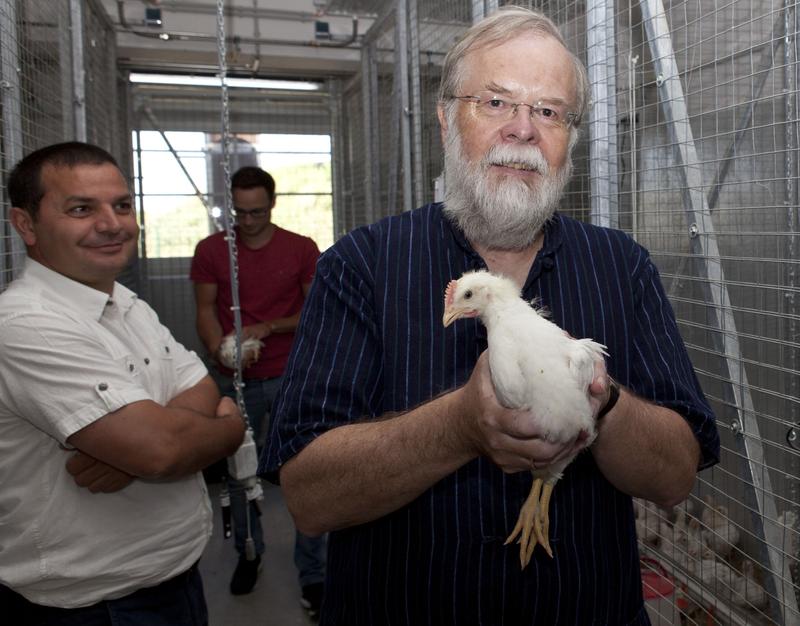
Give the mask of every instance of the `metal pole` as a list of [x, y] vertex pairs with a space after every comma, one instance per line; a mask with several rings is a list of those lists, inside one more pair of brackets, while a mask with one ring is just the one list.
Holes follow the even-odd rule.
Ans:
[[336, 226], [335, 239], [345, 234], [344, 206], [343, 208], [342, 194], [344, 186], [343, 168], [338, 165], [343, 164], [345, 157], [341, 139], [342, 135], [342, 116], [341, 111], [342, 93], [341, 80], [331, 78], [328, 82], [329, 104], [331, 132], [331, 169], [333, 221]]
[[407, 211], [414, 208], [412, 173], [411, 116], [408, 67], [409, 63], [408, 36], [408, 23], [409, 17], [408, 0], [398, 0], [396, 10], [396, 38], [399, 75], [395, 79], [400, 81], [400, 112], [402, 155], [403, 208]]
[[412, 107], [410, 119], [413, 136], [413, 176], [414, 206], [418, 207], [423, 205], [426, 191], [423, 176], [422, 118], [421, 91], [419, 31], [417, 4], [417, 0], [407, 0], [409, 11], [411, 78], [411, 85]]
[[586, 6], [587, 26], [588, 70], [592, 91], [593, 105], [590, 110], [590, 174], [591, 196], [591, 222], [601, 226], [619, 228], [617, 163], [616, 94], [614, 0], [596, 0]]
[[[21, 71], [18, 47], [16, 0], [0, 0], [0, 29], [2, 44], [0, 44], [0, 102], [2, 102], [2, 123], [3, 139], [2, 164], [4, 172], [10, 172], [13, 167], [23, 156], [23, 148], [20, 75]], [[2, 215], [3, 223], [0, 240], [0, 256], [4, 267], [0, 274], [0, 292], [7, 286], [6, 277], [22, 269], [25, 252], [22, 242], [11, 226], [7, 215]]]
[[73, 107], [74, 125], [74, 136], [79, 141], [87, 141], [86, 99], [85, 92], [85, 77], [83, 27], [83, 4], [81, 0], [70, 0], [70, 26], [71, 32], [72, 54]]

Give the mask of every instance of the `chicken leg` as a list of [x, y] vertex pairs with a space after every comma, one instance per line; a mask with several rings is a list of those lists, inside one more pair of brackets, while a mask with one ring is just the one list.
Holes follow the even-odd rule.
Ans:
[[549, 503], [555, 483], [550, 480], [544, 481], [540, 478], [535, 478], [529, 495], [522, 507], [518, 520], [511, 534], [505, 541], [505, 545], [509, 544], [519, 535], [521, 569], [524, 569], [529, 563], [536, 545], [541, 544], [549, 556], [554, 557], [549, 542]]

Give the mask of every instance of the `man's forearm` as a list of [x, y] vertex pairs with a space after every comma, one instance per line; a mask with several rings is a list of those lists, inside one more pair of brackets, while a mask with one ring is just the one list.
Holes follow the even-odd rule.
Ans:
[[301, 532], [312, 535], [367, 522], [383, 516], [407, 504], [431, 486], [477, 456], [462, 436], [458, 423], [460, 419], [456, 391], [442, 396], [406, 413], [385, 419], [342, 426], [324, 433], [282, 467], [280, 477], [287, 504]]
[[645, 498], [665, 507], [672, 506], [685, 499], [693, 486], [700, 457], [699, 445], [686, 420], [674, 411], [646, 402], [624, 389], [616, 406], [602, 421], [596, 441], [591, 448], [598, 466], [609, 481], [622, 491], [634, 496]]
[[209, 354], [214, 356], [219, 348], [223, 337], [223, 331], [216, 314], [216, 311], [209, 307], [198, 307], [196, 313], [196, 329], [200, 338]]
[[206, 416], [214, 416], [220, 396], [219, 391], [216, 384], [210, 376], [206, 376], [194, 386], [180, 393], [169, 401], [166, 406], [169, 408], [181, 408], [196, 412]]

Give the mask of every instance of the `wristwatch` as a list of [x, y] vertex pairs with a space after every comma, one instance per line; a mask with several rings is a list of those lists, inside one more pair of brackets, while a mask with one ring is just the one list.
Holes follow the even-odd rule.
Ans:
[[619, 384], [614, 379], [609, 376], [609, 396], [606, 403], [598, 413], [596, 417], [596, 422], [598, 422], [608, 414], [614, 407], [619, 400], [620, 392]]

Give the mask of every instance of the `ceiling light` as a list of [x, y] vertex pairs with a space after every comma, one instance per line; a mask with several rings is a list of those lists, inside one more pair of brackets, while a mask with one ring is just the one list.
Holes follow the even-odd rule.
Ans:
[[[131, 83], [220, 87], [221, 83], [219, 76], [208, 76], [161, 74], [137, 73], [130, 73], [129, 78]], [[318, 91], [322, 86], [318, 83], [303, 81], [226, 77], [225, 82], [228, 87], [237, 88], [269, 89], [276, 90]]]

